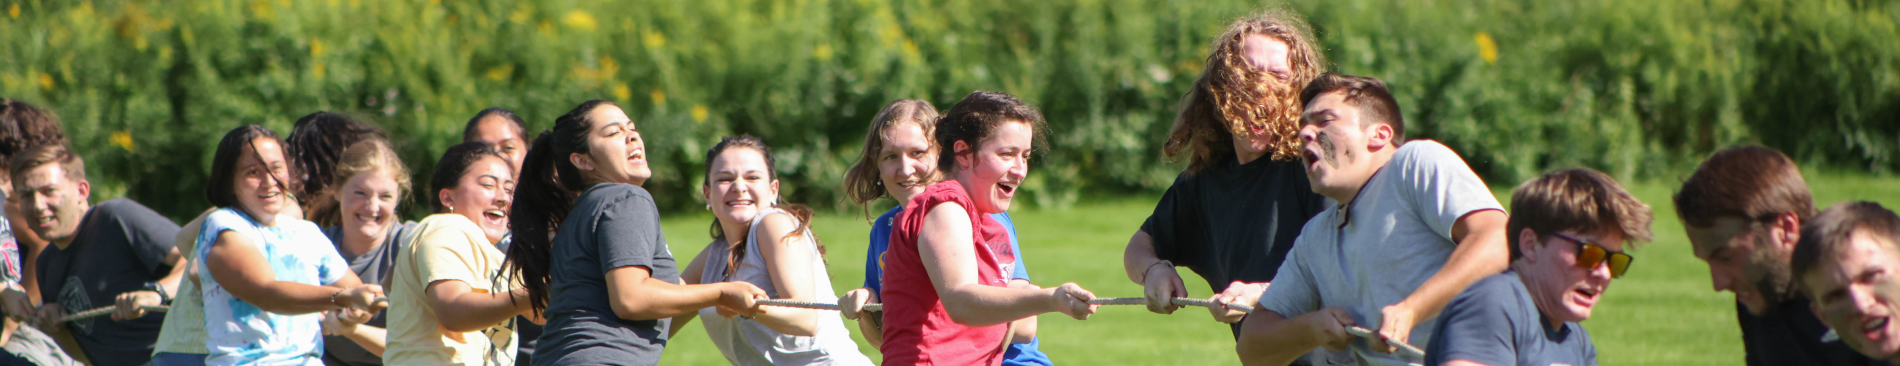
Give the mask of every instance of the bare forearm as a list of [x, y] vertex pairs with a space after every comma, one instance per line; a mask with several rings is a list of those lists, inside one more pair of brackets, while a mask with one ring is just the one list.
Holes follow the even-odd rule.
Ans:
[[626, 320], [654, 320], [674, 317], [694, 312], [715, 305], [720, 296], [720, 287], [723, 283], [695, 285], [680, 285], [656, 279], [646, 278], [634, 288], [615, 299], [610, 300], [617, 304], [616, 315]]
[[1309, 336], [1310, 330], [1294, 321], [1280, 316], [1273, 312], [1259, 311], [1244, 320], [1241, 333], [1235, 349], [1244, 365], [1268, 365], [1277, 366], [1288, 365], [1305, 353], [1323, 345], [1316, 337]]
[[511, 301], [514, 292], [488, 293], [466, 292], [452, 298], [436, 306], [436, 313], [442, 326], [453, 332], [471, 332], [489, 328], [522, 314], [528, 305], [527, 301]]
[[286, 315], [298, 315], [343, 308], [333, 301], [333, 296], [343, 288], [324, 286], [318, 286], [286, 281], [274, 281], [264, 284], [258, 291], [242, 294], [233, 291], [232, 295], [267, 312]]
[[869, 344], [875, 348], [881, 348], [883, 341], [882, 336], [881, 321], [882, 312], [871, 312], [869, 316], [862, 316], [857, 321], [863, 337]]
[[173, 263], [170, 273], [157, 281], [162, 288], [166, 298], [175, 298], [180, 287], [185, 274], [188, 262], [180, 260]]
[[1416, 310], [1418, 319], [1434, 319], [1445, 305], [1459, 293], [1472, 283], [1485, 277], [1504, 271], [1510, 265], [1506, 242], [1501, 237], [1484, 233], [1475, 233], [1458, 246], [1441, 269], [1417, 288], [1403, 302]]
[[973, 284], [968, 284], [940, 291], [943, 304], [954, 322], [970, 326], [987, 326], [1001, 324], [1045, 313], [1059, 311], [1059, 306], [1055, 300], [1054, 289], [1020, 289]]
[[383, 328], [366, 325], [358, 325], [355, 331], [345, 335], [346, 337], [373, 354], [380, 357], [384, 354], [387, 344], [386, 342], [387, 330]]
[[1032, 316], [1012, 322], [1012, 327], [1013, 331], [1012, 338], [1012, 343], [1019, 344], [1026, 344], [1032, 342], [1036, 336], [1038, 321], [1038, 316]]
[[784, 307], [774, 307], [765, 312], [755, 316], [753, 320], [765, 325], [769, 328], [784, 334], [798, 336], [815, 336], [817, 329], [817, 321], [822, 314], [819, 310]]
[[1137, 284], [1144, 284], [1145, 274], [1151, 266], [1160, 260], [1155, 254], [1152, 242], [1152, 238], [1147, 232], [1137, 231], [1131, 238], [1124, 252], [1124, 270], [1129, 279]]

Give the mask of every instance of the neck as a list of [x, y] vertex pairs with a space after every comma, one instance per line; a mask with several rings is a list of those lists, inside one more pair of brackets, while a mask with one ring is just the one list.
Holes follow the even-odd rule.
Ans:
[[741, 245], [746, 241], [750, 226], [748, 222], [732, 223], [722, 218], [719, 219], [722, 232], [729, 245]]
[[1394, 149], [1386, 149], [1385, 151], [1369, 153], [1367, 158], [1371, 161], [1366, 165], [1370, 171], [1364, 174], [1363, 178], [1350, 186], [1319, 193], [1334, 200], [1343, 206], [1350, 204], [1362, 190], [1382, 169], [1392, 158]]
[[68, 238], [56, 240], [51, 240], [59, 249], [64, 250], [70, 247], [73, 241], [70, 235]]
[[1535, 274], [1525, 271], [1527, 264], [1523, 262], [1523, 258], [1511, 262], [1508, 269], [1516, 272], [1520, 281], [1531, 294], [1530, 298], [1536, 308], [1543, 323], [1553, 329], [1563, 326], [1563, 322], [1548, 315], [1552, 313], [1550, 309], [1557, 305], [1551, 304], [1543, 298], [1536, 296], [1537, 294], [1548, 293], [1539, 287], [1537, 283], [1531, 280]]

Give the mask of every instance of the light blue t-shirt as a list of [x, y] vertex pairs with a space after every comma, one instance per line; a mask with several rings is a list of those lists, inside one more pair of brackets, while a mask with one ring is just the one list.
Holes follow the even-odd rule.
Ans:
[[[903, 207], [899, 206], [891, 209], [874, 221], [868, 247], [864, 286], [874, 292], [881, 292], [881, 287], [883, 268], [883, 255], [888, 249], [892, 231], [892, 223], [896, 215], [902, 212]], [[1040, 337], [1036, 337], [1026, 344], [1013, 344], [1005, 351], [1003, 365], [1016, 366], [1053, 365], [1052, 360], [1044, 353], [1039, 350]], [[1006, 229], [1016, 260], [1011, 266], [1013, 279], [1030, 280], [1023, 258], [1013, 221], [1006, 213], [997, 213], [990, 216]]]
[[[1383, 323], [1382, 308], [1400, 302], [1440, 270], [1458, 244], [1452, 241], [1452, 228], [1464, 215], [1485, 210], [1503, 210], [1496, 197], [1455, 152], [1434, 140], [1414, 140], [1404, 144], [1385, 165], [1371, 177], [1352, 201], [1345, 205], [1336, 204], [1309, 220], [1259, 303], [1262, 308], [1292, 318], [1327, 307], [1342, 307], [1357, 325], [1374, 328]], [[1365, 340], [1358, 338], [1346, 352], [1321, 351], [1327, 360], [1353, 359], [1358, 365], [1405, 365], [1413, 360], [1371, 350]], [[1427, 318], [1410, 330], [1409, 339], [1413, 346], [1426, 348], [1439, 321]]]
[[[197, 260], [206, 326], [207, 365], [322, 365], [323, 343], [319, 313], [285, 315], [266, 312], [232, 295], [219, 285], [203, 261]], [[198, 235], [196, 257], [205, 258], [219, 234], [225, 231], [232, 231], [249, 238], [269, 263], [276, 280], [315, 285], [330, 285], [341, 279], [351, 269], [316, 225], [308, 221], [279, 218], [274, 227], [265, 227], [235, 208], [221, 208], [207, 216]]]

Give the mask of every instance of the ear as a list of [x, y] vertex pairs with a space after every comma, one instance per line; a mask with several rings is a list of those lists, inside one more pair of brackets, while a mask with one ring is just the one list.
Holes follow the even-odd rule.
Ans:
[[1771, 224], [1774, 229], [1779, 232], [1775, 236], [1777, 249], [1783, 253], [1792, 253], [1793, 248], [1800, 239], [1801, 225], [1801, 219], [1795, 214], [1791, 212], [1786, 212], [1776, 215]]
[[443, 206], [451, 208], [455, 206], [455, 202], [450, 193], [450, 189], [445, 188], [438, 191], [438, 201], [442, 203]]
[[1825, 319], [1819, 309], [1820, 305], [1813, 301], [1810, 301], [1808, 305], [1809, 305], [1809, 309], [1814, 315], [1818, 319]]
[[1519, 251], [1522, 256], [1519, 260], [1524, 260], [1531, 264], [1536, 262], [1534, 254], [1541, 249], [1542, 244], [1534, 230], [1525, 227], [1520, 233], [1520, 237], [1518, 241]]
[[779, 198], [779, 201], [782, 201], [782, 197], [780, 195], [780, 180], [773, 179], [770, 184], [771, 192], [775, 198]]
[[1391, 146], [1394, 135], [1394, 131], [1391, 125], [1383, 123], [1374, 123], [1368, 131], [1368, 144], [1367, 151], [1372, 152], [1380, 151]]
[[589, 171], [595, 170], [589, 155], [584, 153], [571, 153], [569, 157], [570, 163], [580, 170]]
[[90, 195], [91, 189], [89, 181], [85, 179], [81, 179], [76, 183], [76, 188], [78, 193], [78, 197], [83, 200], [88, 199]]
[[971, 152], [970, 146], [967, 142], [960, 140], [953, 142], [953, 153], [958, 164], [959, 170], [969, 170], [973, 164], [973, 157], [967, 153]]

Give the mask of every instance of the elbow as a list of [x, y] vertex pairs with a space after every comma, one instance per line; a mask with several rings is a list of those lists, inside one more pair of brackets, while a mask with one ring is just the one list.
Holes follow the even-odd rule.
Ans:
[[1235, 348], [1236, 353], [1243, 365], [1260, 365], [1267, 355], [1262, 354], [1263, 347], [1254, 344], [1258, 342], [1258, 336], [1244, 331], [1240, 335], [1236, 343]]

